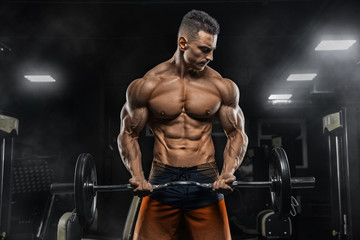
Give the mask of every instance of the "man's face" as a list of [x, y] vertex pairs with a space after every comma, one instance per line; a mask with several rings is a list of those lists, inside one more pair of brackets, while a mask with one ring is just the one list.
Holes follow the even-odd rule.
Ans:
[[205, 32], [204, 31], [200, 31], [197, 38], [193, 40], [188, 42], [187, 48], [184, 52], [184, 56], [185, 64], [191, 69], [198, 71], [203, 71], [206, 66], [209, 62], [213, 60], [213, 53], [216, 47], [217, 39], [217, 35], [213, 35]]

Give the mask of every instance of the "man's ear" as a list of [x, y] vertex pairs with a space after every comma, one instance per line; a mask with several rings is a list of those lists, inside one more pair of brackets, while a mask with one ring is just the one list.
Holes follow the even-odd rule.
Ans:
[[181, 38], [180, 36], [178, 42], [178, 46], [180, 50], [181, 51], [185, 51], [187, 49], [188, 45], [188, 39], [185, 37], [181, 36]]

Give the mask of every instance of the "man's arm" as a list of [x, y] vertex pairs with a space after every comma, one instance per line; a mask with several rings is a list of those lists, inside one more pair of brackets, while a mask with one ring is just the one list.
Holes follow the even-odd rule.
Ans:
[[148, 110], [146, 106], [146, 94], [141, 93], [141, 89], [143, 86], [143, 78], [135, 81], [128, 87], [127, 94], [127, 101], [123, 107], [120, 115], [121, 121], [120, 132], [117, 139], [119, 151], [123, 162], [125, 166], [132, 176], [129, 182], [134, 188], [135, 194], [141, 196], [146, 195], [152, 191], [152, 186], [144, 177], [142, 165], [142, 156], [138, 140], [139, 134], [146, 124], [148, 117]]
[[239, 98], [239, 91], [236, 85], [231, 81], [226, 79], [226, 82], [224, 92], [222, 92], [226, 94], [224, 98], [218, 114], [219, 119], [222, 126], [227, 137], [227, 143], [224, 150], [224, 159], [222, 171], [217, 181], [214, 182], [214, 190], [221, 192], [227, 192], [232, 191], [231, 187], [227, 184], [231, 183], [236, 179], [234, 175], [235, 171], [239, 168], [242, 162], [246, 152], [248, 142], [248, 138], [244, 130], [244, 125], [245, 121], [243, 113], [238, 104]]

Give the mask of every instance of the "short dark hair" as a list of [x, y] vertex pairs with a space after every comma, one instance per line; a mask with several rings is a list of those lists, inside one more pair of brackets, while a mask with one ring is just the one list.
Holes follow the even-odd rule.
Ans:
[[186, 14], [183, 18], [179, 28], [179, 34], [181, 33], [185, 33], [191, 38], [196, 38], [199, 31], [204, 31], [210, 34], [214, 35], [218, 35], [220, 30], [220, 27], [216, 19], [215, 19], [205, 12], [204, 11], [196, 10], [192, 10]]

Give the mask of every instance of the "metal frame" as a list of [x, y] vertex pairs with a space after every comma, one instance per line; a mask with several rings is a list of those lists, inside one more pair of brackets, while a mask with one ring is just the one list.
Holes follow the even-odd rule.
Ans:
[[[340, 118], [336, 120], [338, 124], [335, 128], [331, 128], [325, 133], [328, 137], [329, 159], [330, 182], [331, 194], [332, 234], [335, 237], [339, 239], [359, 239], [360, 235], [360, 231], [358, 227], [360, 223], [360, 208], [358, 204], [359, 195], [358, 186], [360, 180], [359, 175], [359, 148], [358, 132], [360, 129], [358, 124], [357, 113], [360, 115], [360, 110], [356, 107], [348, 107], [346, 108], [342, 108], [339, 112]], [[331, 118], [331, 114], [324, 117], [324, 119]]]
[[1, 176], [0, 183], [1, 187], [0, 204], [0, 233], [2, 237], [8, 235], [11, 230], [11, 213], [12, 207], [11, 209], [12, 196], [13, 174], [13, 154], [14, 138], [9, 134], [2, 137], [1, 150]]
[[261, 128], [262, 124], [267, 123], [298, 123], [300, 126], [301, 131], [300, 136], [296, 139], [300, 139], [302, 143], [302, 154], [303, 158], [302, 161], [302, 165], [296, 165], [297, 170], [298, 169], [304, 169], [308, 168], [308, 158], [307, 137], [307, 132], [306, 121], [303, 119], [262, 119], [258, 121], [258, 146], [260, 146], [261, 139], [262, 140], [271, 140], [273, 136], [274, 135], [263, 135], [262, 132]]

